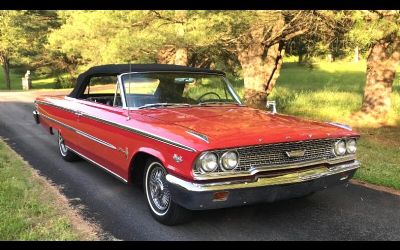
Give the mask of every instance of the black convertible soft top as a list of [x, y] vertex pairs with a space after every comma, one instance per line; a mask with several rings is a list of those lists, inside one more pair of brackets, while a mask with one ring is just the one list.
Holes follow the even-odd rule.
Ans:
[[221, 71], [201, 68], [196, 68], [184, 66], [177, 65], [163, 64], [111, 64], [107, 65], [103, 65], [97, 66], [92, 67], [83, 73], [79, 75], [74, 89], [68, 96], [76, 98], [82, 94], [86, 87], [89, 83], [92, 77], [107, 76], [116, 76], [123, 73], [136, 72], [184, 72], [203, 73], [212, 74], [225, 75], [225, 73]]

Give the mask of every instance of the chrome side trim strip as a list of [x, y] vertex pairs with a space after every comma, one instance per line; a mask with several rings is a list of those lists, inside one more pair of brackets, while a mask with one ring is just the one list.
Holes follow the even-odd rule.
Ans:
[[98, 138], [86, 133], [75, 128], [52, 118], [46, 115], [42, 114], [39, 115], [54, 122], [79, 134], [93, 141], [103, 145], [110, 148], [114, 150], [118, 149], [113, 145]]
[[76, 130], [76, 134], [77, 133], [89, 139], [105, 146], [110, 148], [114, 150], [116, 150], [116, 147], [113, 145], [109, 143], [99, 139], [93, 136], [91, 136], [91, 135], [79, 130]]
[[108, 121], [98, 117], [86, 114], [82, 114], [82, 116], [102, 122], [106, 124], [120, 128], [130, 132], [132, 132], [145, 137], [164, 143], [172, 146], [186, 150], [192, 152], [196, 152], [196, 150], [190, 147], [181, 144], [162, 137], [137, 129], [121, 124]]
[[[127, 131], [132, 132], [145, 137], [164, 143], [190, 152], [196, 152], [196, 150], [192, 148], [176, 142], [170, 140], [150, 133], [137, 129], [121, 124], [113, 122], [108, 121], [104, 119], [94, 116], [82, 113], [81, 116], [91, 119], [116, 127], [123, 129]], [[37, 103], [54, 107], [76, 114], [76, 111], [62, 107], [55, 105], [51, 103], [40, 101], [36, 101], [36, 103]]]
[[56, 105], [52, 103], [48, 102], [41, 101], [35, 100], [34, 103], [37, 104], [41, 104], [57, 108], [68, 112], [76, 114], [74, 113], [77, 111], [70, 109], [59, 106]]
[[39, 113], [40, 116], [47, 119], [60, 125], [72, 131], [76, 132], [76, 129], [71, 126], [70, 126], [55, 119], [41, 113]]
[[189, 182], [169, 174], [166, 176], [166, 180], [172, 185], [175, 185], [188, 191], [195, 192], [199, 192], [228, 190], [259, 187], [277, 185], [289, 184], [303, 182], [328, 176], [338, 174], [344, 172], [353, 170], [359, 168], [360, 164], [357, 160], [351, 163], [342, 164], [335, 166], [331, 168], [323, 167], [315, 169], [304, 171], [300, 171], [279, 176], [271, 177], [259, 177], [256, 181], [252, 182], [242, 181], [240, 182], [236, 181], [218, 182], [202, 184], [198, 183]]
[[128, 181], [124, 178], [113, 172], [102, 165], [98, 163], [86, 156], [67, 146], [66, 146], [67, 148], [75, 153], [81, 157], [97, 166], [104, 170], [125, 183], [128, 183]]

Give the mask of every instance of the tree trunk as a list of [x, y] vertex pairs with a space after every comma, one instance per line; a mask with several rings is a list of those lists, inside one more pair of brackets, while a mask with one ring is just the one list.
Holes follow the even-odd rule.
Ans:
[[280, 54], [281, 47], [279, 44], [275, 44], [268, 48], [266, 57], [263, 59], [264, 49], [263, 44], [255, 44], [250, 45], [247, 49], [240, 50], [238, 57], [240, 63], [242, 67], [242, 73], [244, 80], [244, 85], [245, 89], [244, 98], [248, 106], [261, 109], [265, 108], [267, 94], [270, 94], [275, 85], [277, 78], [278, 78], [282, 63], [282, 58]]
[[[237, 44], [238, 59], [242, 68], [242, 73], [244, 80], [244, 85], [245, 89], [244, 98], [247, 105], [256, 108], [265, 109], [267, 95], [270, 94], [278, 78], [282, 63], [281, 52], [283, 48], [283, 43], [270, 44], [268, 48], [264, 43], [265, 36], [264, 27], [251, 28], [245, 44]], [[281, 16], [280, 20], [277, 21], [271, 32], [270, 36], [274, 37], [281, 31], [285, 23], [283, 16]]]
[[330, 52], [327, 56], [327, 61], [329, 62], [333, 62], [334, 61], [333, 57], [331, 53]]
[[266, 86], [267, 96], [271, 93], [274, 88], [276, 84], [276, 82], [280, 74], [280, 71], [282, 66], [283, 60], [282, 61], [283, 54], [282, 52], [283, 44], [275, 44], [268, 49], [268, 53], [270, 58], [267, 62], [268, 82], [267, 80]]
[[180, 65], [187, 66], [188, 64], [188, 49], [186, 48], [177, 48], [175, 54], [174, 62], [176, 65]]
[[298, 58], [298, 64], [302, 64], [303, 62], [303, 58], [304, 54], [303, 53], [299, 53]]
[[[173, 45], [167, 45], [158, 52], [157, 57], [157, 62], [165, 64], [173, 64], [177, 65], [188, 66], [188, 48], [178, 42]], [[183, 40], [185, 33], [185, 27], [184, 23], [175, 23], [175, 30], [177, 41]], [[187, 17], [187, 10], [175, 10], [175, 20], [186, 21]]]
[[356, 63], [360, 62], [359, 61], [359, 48], [357, 45], [356, 48], [354, 50], [354, 56], [353, 61]]
[[6, 89], [10, 90], [11, 89], [10, 72], [10, 68], [9, 59], [5, 56], [0, 56], [0, 62], [1, 62], [4, 74], [5, 80]]
[[188, 49], [186, 48], [176, 48], [175, 46], [171, 45], [166, 45], [168, 46], [164, 46], [162, 49], [161, 48], [157, 54], [157, 63], [164, 64], [173, 64], [187, 66], [188, 64]]
[[157, 56], [157, 63], [164, 64], [174, 64], [175, 60], [175, 47], [172, 45], [166, 45], [158, 51]]
[[395, 73], [400, 61], [400, 38], [396, 37], [397, 38], [390, 38], [377, 42], [372, 48], [367, 59], [367, 76], [362, 107], [360, 112], [379, 121], [384, 121], [388, 112], [391, 110], [391, 97], [393, 82], [395, 78]]

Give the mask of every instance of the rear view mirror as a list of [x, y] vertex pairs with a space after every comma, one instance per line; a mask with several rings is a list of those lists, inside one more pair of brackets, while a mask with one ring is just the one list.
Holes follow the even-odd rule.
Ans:
[[272, 114], [275, 114], [277, 112], [276, 109], [276, 102], [274, 101], [267, 101], [266, 106], [266, 107], [268, 110], [271, 106], [272, 108]]
[[174, 82], [177, 84], [184, 84], [193, 83], [197, 80], [194, 78], [175, 78]]

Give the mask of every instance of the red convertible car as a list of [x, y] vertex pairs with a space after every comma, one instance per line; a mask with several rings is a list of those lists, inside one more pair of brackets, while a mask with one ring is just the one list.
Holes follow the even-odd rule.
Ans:
[[305, 196], [333, 185], [347, 182], [353, 175], [360, 164], [356, 159], [356, 141], [360, 136], [348, 126], [334, 123], [312, 121], [268, 111], [255, 109], [245, 106], [224, 73], [220, 71], [171, 65], [147, 64], [127, 65], [106, 65], [93, 67], [79, 76], [74, 90], [67, 96], [43, 96], [36, 99], [33, 114], [36, 121], [45, 127], [50, 134], [57, 133], [60, 156], [68, 162], [81, 157], [93, 163], [126, 183], [138, 183], [142, 185], [151, 214], [160, 222], [169, 225], [180, 223], [187, 219], [191, 210], [215, 209]]

